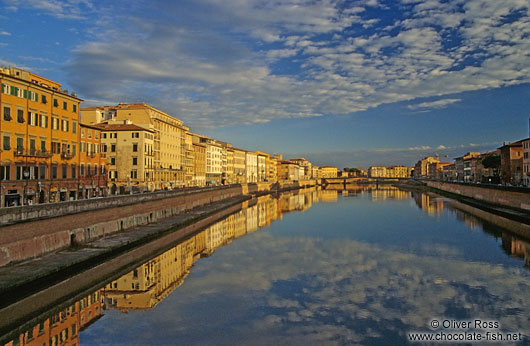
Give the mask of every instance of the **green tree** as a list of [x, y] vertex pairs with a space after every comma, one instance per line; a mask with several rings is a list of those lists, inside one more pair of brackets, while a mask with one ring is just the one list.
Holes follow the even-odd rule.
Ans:
[[500, 169], [501, 165], [501, 160], [500, 155], [496, 154], [493, 154], [486, 157], [482, 160], [482, 165], [486, 168], [491, 169], [489, 168], [493, 169], [494, 176], [498, 176], [499, 174]]

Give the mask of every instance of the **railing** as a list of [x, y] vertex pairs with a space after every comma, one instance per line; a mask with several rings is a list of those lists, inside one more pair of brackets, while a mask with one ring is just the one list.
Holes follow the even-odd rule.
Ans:
[[61, 154], [61, 158], [64, 159], [71, 159], [75, 157], [75, 154], [73, 153], [66, 152], [62, 152]]
[[52, 156], [52, 153], [50, 152], [33, 149], [25, 149], [27, 150], [21, 149], [15, 149], [14, 152], [14, 156], [29, 157], [35, 157], [48, 158]]

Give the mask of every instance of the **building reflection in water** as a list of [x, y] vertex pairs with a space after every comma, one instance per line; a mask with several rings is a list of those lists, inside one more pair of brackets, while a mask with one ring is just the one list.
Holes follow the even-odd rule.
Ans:
[[233, 240], [271, 224], [273, 220], [281, 219], [284, 213], [295, 211], [303, 211], [309, 208], [316, 202], [331, 195], [318, 189], [313, 188], [282, 194], [275, 198], [270, 195], [262, 196], [253, 201], [244, 202], [242, 209], [202, 231], [186, 239], [162, 254], [142, 264], [135, 269], [94, 292], [61, 311], [50, 315], [9, 342], [5, 346], [25, 345], [54, 346], [79, 346], [79, 333], [102, 316], [102, 309], [116, 309], [124, 313], [134, 310], [146, 310], [154, 307], [182, 284], [194, 263], [202, 257], [208, 257], [219, 247], [230, 244]]
[[51, 314], [39, 323], [27, 329], [16, 338], [5, 344], [7, 346], [26, 345], [31, 346], [75, 346], [79, 345], [79, 333], [85, 329], [102, 316], [101, 289], [87, 296], [58, 312]]
[[470, 214], [471, 206], [464, 211], [457, 208], [455, 203], [450, 200], [450, 202], [444, 202], [444, 199], [438, 196], [434, 196], [424, 193], [413, 193], [412, 195], [417, 205], [421, 210], [425, 211], [431, 216], [437, 216], [439, 219], [441, 212], [445, 209], [450, 211], [455, 215], [457, 219], [464, 223], [472, 230], [483, 230], [489, 233], [496, 237], [500, 237], [502, 241], [502, 248], [506, 254], [523, 259], [526, 267], [530, 269], [530, 242], [520, 238], [507, 231], [503, 231], [500, 227], [496, 227], [492, 230], [488, 229], [487, 225], [476, 216]]

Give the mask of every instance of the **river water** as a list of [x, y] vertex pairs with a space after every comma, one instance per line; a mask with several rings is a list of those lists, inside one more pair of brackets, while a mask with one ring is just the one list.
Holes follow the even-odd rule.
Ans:
[[[168, 345], [390, 345], [408, 344], [411, 332], [446, 333], [445, 338], [469, 338], [476, 334], [518, 339], [523, 335], [523, 340], [512, 344], [529, 344], [530, 324], [530, 243], [459, 209], [457, 203], [439, 196], [404, 191], [388, 186], [356, 186], [347, 191], [306, 190], [284, 194], [277, 198], [267, 195], [245, 205], [241, 211], [208, 228], [72, 304], [43, 316], [39, 322], [14, 338], [13, 345]], [[490, 322], [489, 330], [475, 321]], [[433, 320], [441, 324], [436, 328], [432, 327]], [[503, 340], [495, 344], [511, 344]]]

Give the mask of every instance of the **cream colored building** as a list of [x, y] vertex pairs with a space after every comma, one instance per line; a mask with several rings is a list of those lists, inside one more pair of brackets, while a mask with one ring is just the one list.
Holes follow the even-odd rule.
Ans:
[[127, 122], [124, 124], [108, 124], [102, 123], [91, 126], [101, 131], [101, 156], [106, 157], [108, 169], [108, 183], [112, 194], [128, 191], [151, 191], [157, 187], [157, 183], [154, 173], [154, 131]]
[[387, 168], [384, 166], [370, 166], [368, 170], [369, 177], [381, 177], [385, 178], [387, 175]]
[[269, 157], [267, 163], [267, 171], [268, 169], [267, 177], [267, 181], [271, 183], [276, 183], [278, 179], [277, 166], [277, 159], [274, 157]]
[[338, 169], [336, 167], [330, 166], [321, 166], [319, 169], [319, 177], [324, 178], [336, 178], [338, 173]]
[[104, 119], [110, 124], [115, 123], [121, 123], [128, 120], [133, 124], [154, 131], [154, 146], [153, 150], [154, 172], [154, 181], [157, 188], [172, 188], [185, 185], [184, 159], [186, 155], [185, 148], [185, 133], [190, 130], [181, 121], [158, 109], [146, 104], [125, 104], [121, 103], [116, 106], [94, 107], [85, 108], [81, 109], [81, 118], [82, 122], [90, 124], [98, 121]]
[[293, 162], [301, 167], [303, 167], [304, 171], [300, 179], [303, 180], [311, 179], [312, 175], [312, 163], [304, 158], [294, 158], [296, 159], [292, 159], [289, 161]]
[[311, 175], [312, 179], [316, 179], [320, 178], [319, 171], [319, 167], [314, 165], [312, 167], [312, 173]]
[[266, 180], [267, 176], [267, 164], [266, 166], [267, 159], [271, 156], [266, 153], [258, 151], [257, 154], [257, 181], [259, 182], [263, 182]]
[[258, 157], [257, 153], [248, 151], [246, 153], [246, 171], [247, 183], [256, 183], [258, 180]]

